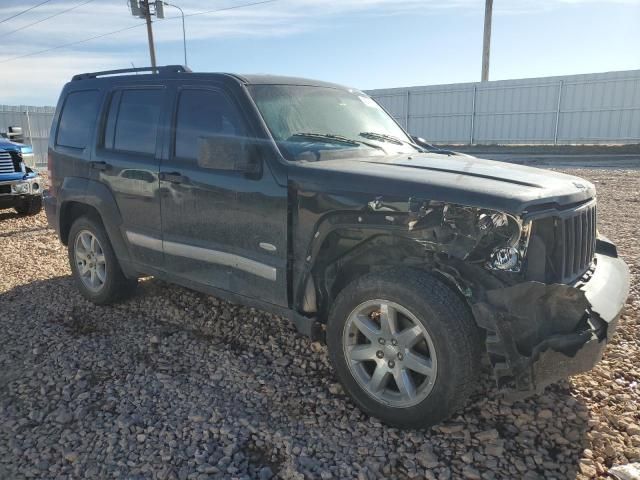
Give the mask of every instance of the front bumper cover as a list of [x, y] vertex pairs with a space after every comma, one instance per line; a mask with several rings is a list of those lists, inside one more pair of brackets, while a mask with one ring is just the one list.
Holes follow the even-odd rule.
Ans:
[[[0, 208], [10, 208], [35, 196], [42, 195], [42, 186], [41, 177], [36, 173], [31, 173], [23, 174], [19, 173], [14, 175], [13, 174], [0, 176], [0, 186], [5, 187], [0, 192]], [[18, 184], [23, 184], [27, 185], [26, 191], [20, 192], [14, 192], [12, 186]], [[4, 180], [7, 176], [11, 179]]]
[[627, 265], [619, 258], [614, 245], [603, 237], [597, 241], [595, 267], [572, 285], [548, 285], [537, 282], [526, 282], [508, 287], [486, 291], [483, 300], [472, 306], [477, 321], [487, 332], [487, 350], [493, 365], [497, 382], [500, 387], [511, 387], [513, 396], [522, 396], [541, 391], [549, 384], [571, 375], [589, 370], [601, 359], [607, 342], [612, 337], [629, 292], [629, 271]]

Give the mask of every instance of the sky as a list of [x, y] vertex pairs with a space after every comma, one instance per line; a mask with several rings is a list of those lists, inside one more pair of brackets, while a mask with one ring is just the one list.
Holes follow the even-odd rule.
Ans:
[[[189, 68], [193, 70], [292, 75], [330, 81], [364, 89], [469, 82], [480, 80], [484, 6], [484, 0], [274, 0], [258, 4], [262, 0], [171, 0], [185, 12]], [[126, 0], [51, 0], [27, 12], [11, 17], [45, 0], [0, 0], [0, 104], [29, 105], [55, 105], [62, 86], [76, 73], [109, 69], [148, 66], [150, 62], [144, 21], [131, 15]], [[640, 0], [494, 0], [490, 80], [640, 69]], [[165, 5], [165, 19], [153, 21], [158, 64], [184, 64], [181, 22], [178, 9]], [[102, 36], [128, 27], [132, 28], [115, 34]]]

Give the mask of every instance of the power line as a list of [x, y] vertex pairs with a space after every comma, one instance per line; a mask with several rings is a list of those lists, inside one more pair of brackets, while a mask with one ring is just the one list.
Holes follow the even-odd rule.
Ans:
[[6, 18], [2, 20], [0, 20], [0, 23], [3, 23], [7, 21], [17, 17], [34, 9], [51, 1], [52, 0], [45, 0], [40, 3], [24, 10], [16, 14]]
[[4, 60], [0, 61], [0, 64], [27, 57], [45, 53], [59, 49], [68, 47], [83, 43], [118, 33], [135, 28], [145, 25], [145, 23], [139, 23], [122, 29], [91, 37], [81, 40], [61, 45], [56, 46], [51, 48], [14, 57]]
[[[37, 55], [64, 48], [80, 44], [101, 38], [146, 25], [146, 23], [140, 23], [114, 31], [94, 36], [81, 40], [60, 45], [43, 50], [13, 57], [0, 61], [0, 64], [32, 56]], [[194, 16], [225, 11], [254, 6], [275, 2], [279, 0], [264, 0], [240, 5], [189, 14], [184, 16]], [[167, 20], [182, 18], [179, 16], [164, 18]]]
[[[252, 3], [239, 5], [217, 9], [207, 11], [197, 12], [189, 14], [185, 14], [184, 17], [189, 17], [207, 14], [210, 13], [214, 13], [228, 10], [232, 10], [251, 6], [255, 6], [263, 4], [272, 3], [279, 0], [263, 0]], [[178, 15], [173, 17], [168, 17], [165, 19], [173, 19], [180, 18]]]
[[12, 34], [30, 27], [35, 25], [46, 21], [52, 18], [62, 15], [78, 8], [96, 0], [86, 0], [84, 2], [54, 14], [32, 23], [23, 26], [3, 34], [0, 34], [0, 38], [5, 37]]

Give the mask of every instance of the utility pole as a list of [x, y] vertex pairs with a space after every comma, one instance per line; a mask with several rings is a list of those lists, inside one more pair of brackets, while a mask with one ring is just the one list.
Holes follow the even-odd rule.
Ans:
[[132, 16], [140, 18], [144, 18], [146, 22], [148, 41], [151, 63], [154, 72], [156, 72], [156, 62], [155, 49], [153, 35], [151, 18], [150, 1], [148, 0], [129, 0], [129, 5]]
[[482, 66], [481, 81], [484, 82], [489, 81], [490, 48], [491, 38], [492, 18], [493, 0], [485, 0], [484, 32], [483, 41]]
[[155, 49], [153, 35], [150, 9], [149, 0], [140, 0], [140, 5], [146, 21], [147, 32], [149, 48], [151, 64], [154, 72], [156, 71], [156, 62]]

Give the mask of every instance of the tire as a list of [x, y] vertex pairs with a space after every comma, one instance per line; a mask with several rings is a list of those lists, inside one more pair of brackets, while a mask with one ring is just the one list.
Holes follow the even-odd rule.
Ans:
[[29, 216], [38, 214], [42, 208], [42, 196], [35, 196], [28, 199], [15, 206], [16, 212], [21, 215], [29, 215]]
[[[423, 271], [411, 269], [392, 269], [387, 271], [368, 274], [354, 281], [342, 290], [336, 299], [330, 312], [327, 327], [327, 341], [329, 354], [340, 382], [360, 409], [390, 425], [405, 428], [424, 428], [437, 424], [465, 405], [477, 382], [481, 360], [481, 335], [469, 310], [460, 298], [445, 284]], [[396, 317], [395, 335], [382, 327], [383, 319]], [[385, 343], [381, 344], [380, 337], [384, 337]], [[361, 327], [369, 333], [362, 334]]]
[[[132, 295], [137, 285], [137, 279], [129, 279], [124, 276], [102, 223], [93, 217], [83, 216], [75, 220], [70, 229], [68, 243], [68, 257], [75, 282], [82, 295], [90, 301], [96, 304], [103, 305], [115, 303]], [[96, 245], [90, 240], [93, 236], [97, 241], [97, 247], [93, 249], [85, 247], [85, 240], [89, 239], [89, 245]], [[95, 276], [90, 273], [86, 275], [86, 268], [93, 264]], [[97, 281], [92, 286], [91, 281], [94, 277]], [[85, 275], [81, 275], [81, 269], [84, 270]], [[88, 261], [87, 253], [91, 254]]]

